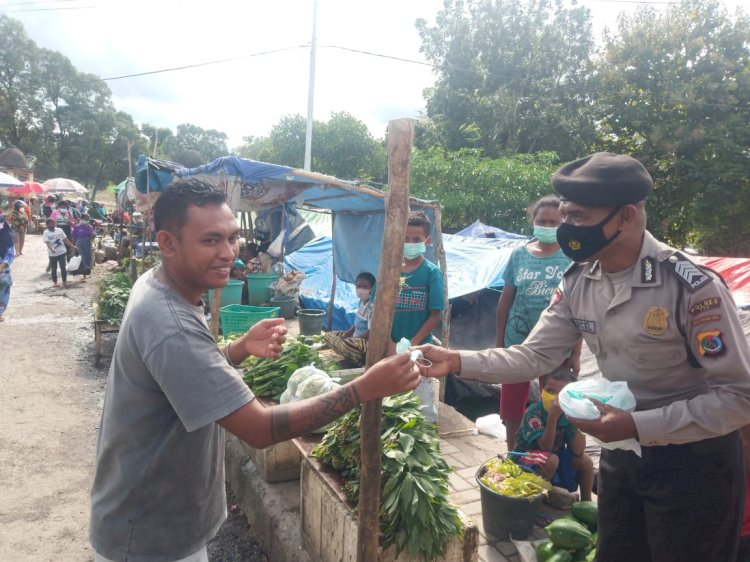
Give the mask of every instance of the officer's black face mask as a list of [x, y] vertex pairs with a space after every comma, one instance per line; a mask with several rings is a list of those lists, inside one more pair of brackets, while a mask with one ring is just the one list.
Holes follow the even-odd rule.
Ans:
[[621, 232], [620, 230], [608, 239], [604, 232], [604, 226], [617, 214], [621, 207], [617, 207], [599, 223], [591, 226], [579, 226], [563, 222], [557, 227], [557, 239], [563, 253], [576, 262], [584, 262], [599, 252], [612, 242]]

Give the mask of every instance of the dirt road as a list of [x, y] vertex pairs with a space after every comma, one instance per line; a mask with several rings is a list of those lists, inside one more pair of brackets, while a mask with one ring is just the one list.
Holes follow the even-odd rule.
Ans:
[[[71, 275], [69, 289], [53, 288], [45, 269], [48, 255], [39, 235], [27, 237], [24, 255], [17, 257], [12, 266], [14, 282], [5, 321], [0, 326], [0, 410], [3, 422], [0, 442], [0, 561], [30, 561], [93, 560], [93, 554], [88, 541], [88, 495], [92, 479], [96, 437], [107, 371], [93, 368], [93, 335], [91, 305], [97, 286], [93, 279], [84, 285]], [[99, 267], [95, 277], [101, 278], [105, 268]]]
[[[93, 560], [93, 552], [88, 540], [89, 496], [93, 475], [96, 441], [108, 368], [108, 360], [98, 369], [94, 367], [92, 309], [99, 282], [109, 269], [106, 265], [96, 266], [93, 277], [84, 285], [72, 275], [67, 289], [53, 288], [46, 270], [47, 254], [40, 236], [28, 236], [24, 253], [14, 261], [12, 268], [14, 283], [5, 322], [0, 323], [0, 410], [2, 422], [0, 433], [0, 559], [4, 562], [60, 562]], [[209, 547], [212, 561], [265, 561], [252, 539], [244, 516], [230, 505], [230, 519]]]

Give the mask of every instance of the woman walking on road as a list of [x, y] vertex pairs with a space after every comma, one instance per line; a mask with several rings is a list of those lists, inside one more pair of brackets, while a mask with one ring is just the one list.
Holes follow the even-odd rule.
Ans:
[[18, 256], [23, 255], [23, 249], [25, 241], [25, 236], [29, 223], [28, 215], [25, 202], [19, 199], [14, 204], [10, 222], [10, 226], [12, 227], [14, 243], [15, 243], [15, 254]]
[[93, 227], [90, 223], [90, 216], [85, 212], [81, 217], [81, 222], [73, 228], [72, 239], [82, 260], [78, 270], [82, 277], [80, 281], [85, 282], [87, 277], [90, 273], [91, 269], [92, 245], [92, 241], [95, 236], [95, 232]]
[[67, 271], [66, 267], [67, 263], [67, 251], [66, 247], [74, 248], [73, 244], [69, 241], [64, 231], [56, 226], [56, 222], [52, 219], [47, 219], [47, 228], [43, 235], [43, 240], [48, 247], [49, 263], [52, 276], [53, 286], [58, 287], [57, 274], [57, 269], [58, 263], [60, 267], [63, 286], [67, 288]]
[[10, 267], [15, 255], [14, 242], [13, 235], [11, 231], [10, 225], [6, 223], [2, 212], [0, 209], [0, 322], [4, 321], [4, 313], [8, 305], [12, 280]]

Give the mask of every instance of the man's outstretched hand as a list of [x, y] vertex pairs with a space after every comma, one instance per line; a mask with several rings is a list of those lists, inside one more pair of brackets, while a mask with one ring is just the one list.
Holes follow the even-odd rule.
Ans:
[[408, 352], [384, 358], [374, 365], [354, 381], [358, 396], [362, 402], [395, 394], [415, 389], [419, 383], [420, 375], [415, 363], [411, 359]]
[[258, 357], [263, 357], [278, 358], [282, 350], [282, 346], [286, 338], [287, 330], [283, 325], [285, 321], [282, 317], [274, 319], [264, 319], [252, 326], [239, 342], [246, 354]]

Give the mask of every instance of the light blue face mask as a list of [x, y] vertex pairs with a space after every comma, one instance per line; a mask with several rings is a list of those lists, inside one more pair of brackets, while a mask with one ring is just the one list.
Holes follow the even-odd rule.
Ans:
[[533, 234], [536, 239], [540, 242], [545, 243], [557, 243], [557, 227], [549, 227], [534, 225], [534, 229]]
[[417, 243], [404, 243], [404, 257], [410, 260], [414, 259], [422, 255], [426, 252], [426, 246], [424, 242]]

